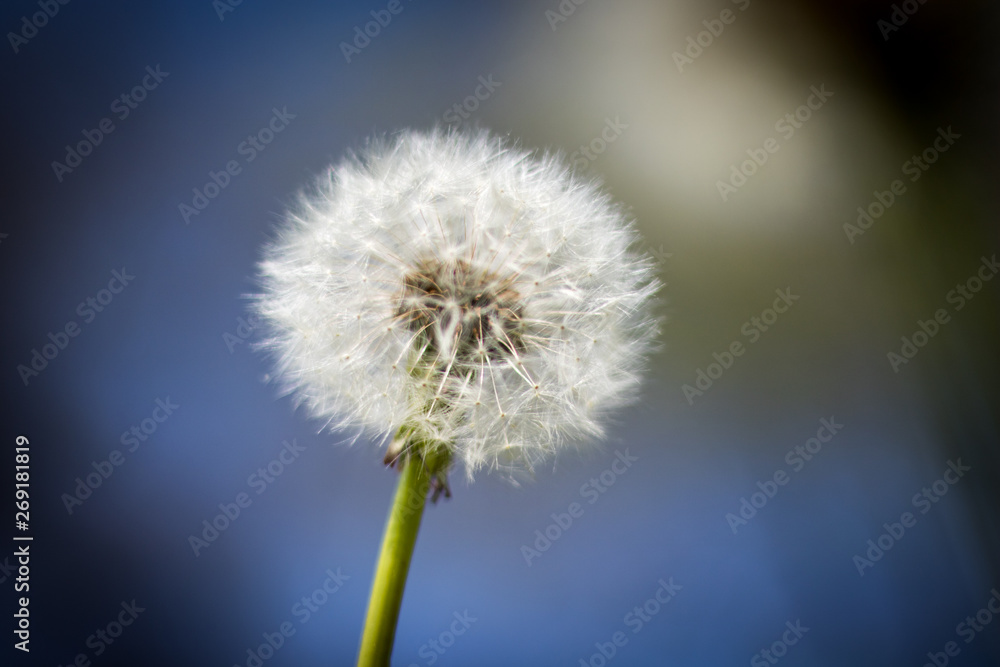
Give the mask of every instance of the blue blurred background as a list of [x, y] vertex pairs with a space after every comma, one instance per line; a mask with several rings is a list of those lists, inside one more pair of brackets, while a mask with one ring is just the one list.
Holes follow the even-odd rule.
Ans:
[[[564, 155], [630, 207], [665, 282], [663, 348], [653, 360], [642, 403], [619, 415], [608, 442], [581, 457], [564, 456], [520, 488], [485, 474], [469, 485], [455, 473], [452, 499], [427, 509], [401, 614], [393, 665], [958, 665], [1000, 665], [1000, 566], [998, 459], [1000, 292], [989, 267], [1000, 248], [997, 224], [997, 9], [984, 3], [712, 2], [294, 2], [55, 3], [4, 2], [2, 216], [0, 236], [3, 311], [3, 508], [13, 517], [13, 447], [18, 433], [31, 439], [30, 655], [12, 649], [16, 529], [0, 535], [6, 665], [350, 665], [354, 660], [379, 541], [396, 476], [363, 440], [351, 447], [276, 395], [246, 307], [261, 246], [300, 186], [371, 134], [451, 124], [487, 127]], [[798, 297], [786, 313], [768, 313], [778, 289]], [[843, 426], [818, 450], [813, 439], [825, 420]], [[563, 515], [575, 501], [583, 510], [570, 526]]]

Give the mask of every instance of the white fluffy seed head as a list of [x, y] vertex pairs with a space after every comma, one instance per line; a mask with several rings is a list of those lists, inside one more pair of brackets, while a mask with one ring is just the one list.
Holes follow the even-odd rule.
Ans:
[[286, 220], [260, 266], [264, 292], [256, 297], [256, 307], [272, 330], [265, 345], [274, 353], [285, 389], [332, 428], [356, 427], [382, 443], [400, 429], [449, 448], [471, 476], [480, 467], [511, 471], [530, 469], [562, 447], [603, 436], [602, 422], [609, 411], [634, 399], [643, 363], [659, 328], [649, 309], [658, 285], [650, 261], [631, 249], [637, 237], [628, 218], [593, 184], [575, 177], [558, 156], [533, 154], [488, 133], [404, 132], [387, 141], [372, 141], [364, 152], [329, 169]]

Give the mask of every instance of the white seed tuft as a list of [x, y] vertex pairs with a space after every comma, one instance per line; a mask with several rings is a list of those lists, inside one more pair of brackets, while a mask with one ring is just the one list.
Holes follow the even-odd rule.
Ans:
[[602, 422], [609, 411], [634, 399], [641, 369], [659, 327], [650, 313], [651, 298], [659, 287], [650, 260], [630, 250], [637, 237], [628, 218], [594, 184], [575, 177], [558, 156], [527, 152], [489, 133], [404, 132], [390, 141], [373, 141], [363, 153], [329, 169], [284, 222], [259, 265], [264, 289], [256, 298], [256, 309], [271, 327], [266, 346], [273, 352], [284, 387], [332, 428], [357, 427], [384, 443], [403, 425], [421, 437], [446, 444], [471, 476], [478, 468], [530, 469], [566, 445], [603, 436]]

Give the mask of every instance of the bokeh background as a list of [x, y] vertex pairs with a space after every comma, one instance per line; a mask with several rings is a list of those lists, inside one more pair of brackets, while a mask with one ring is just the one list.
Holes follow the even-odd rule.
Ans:
[[[364, 441], [351, 448], [276, 394], [246, 311], [260, 248], [298, 189], [371, 134], [460, 123], [511, 134], [527, 146], [558, 150], [630, 208], [661, 271], [666, 324], [641, 403], [619, 415], [608, 442], [583, 457], [565, 456], [519, 488], [485, 474], [470, 486], [455, 474], [453, 498], [427, 510], [398, 628], [393, 665], [856, 665], [1000, 665], [1000, 620], [986, 605], [1000, 585], [998, 454], [1000, 280], [991, 280], [960, 304], [955, 296], [1000, 249], [997, 221], [997, 7], [990, 3], [682, 1], [444, 2], [409, 0], [349, 60], [342, 48], [391, 4], [303, 2], [40, 3], [17, 0], [0, 9], [3, 143], [0, 244], [3, 523], [0, 580], [4, 593], [4, 665], [247, 665], [266, 637], [288, 621], [295, 630], [264, 665], [349, 665], [354, 659], [379, 540], [396, 477]], [[13, 446], [18, 433], [31, 441], [30, 655], [13, 650]], [[232, 159], [242, 170], [190, 221], [178, 210]], [[253, 500], [210, 544], [195, 550], [189, 540], [242, 492]], [[724, 199], [718, 184], [770, 138], [780, 149]], [[52, 168], [105, 117], [115, 128], [68, 174]], [[845, 228], [898, 178], [906, 190], [861, 235]], [[797, 471], [785, 454], [806, 444], [826, 417], [844, 427]], [[780, 470], [789, 480], [743, 525], [726, 519]], [[36, 376], [18, 370], [72, 321], [81, 329]], [[905, 365], [889, 359], [940, 308], [949, 318]], [[908, 510], [916, 520], [870, 568], [856, 562]], [[80, 504], [65, 500], [116, 449], [124, 461]], [[949, 130], [958, 136], [914, 182], [904, 164]], [[251, 162], [244, 141], [268, 125], [276, 109], [292, 116]], [[124, 119], [120, 97], [141, 84], [149, 66], [167, 74]], [[293, 440], [302, 452], [266, 485], [250, 478]], [[610, 467], [619, 451], [637, 460], [602, 493], [583, 489]], [[145, 610], [110, 643], [96, 635], [131, 601]], [[763, 331], [754, 325], [780, 288], [800, 298]], [[102, 296], [115, 270], [135, 277], [98, 312], [80, 304]], [[343, 584], [305, 617], [299, 602], [321, 588], [330, 570]], [[775, 125], [808, 101], [812, 86], [833, 93], [793, 125]], [[585, 511], [563, 532], [549, 526], [574, 501]], [[737, 340], [746, 351], [725, 370], [709, 365]], [[664, 607], [646, 602], [670, 579], [681, 587]], [[130, 452], [122, 434], [142, 425], [156, 430]], [[709, 369], [718, 376], [701, 396], [683, 391]], [[523, 555], [546, 530], [559, 536], [535, 558]], [[627, 641], [609, 661], [599, 652], [620, 630]], [[937, 481], [957, 461], [970, 469], [953, 485]], [[158, 400], [178, 405], [162, 423], [151, 422]], [[788, 623], [809, 629], [791, 645], [780, 645]], [[639, 625], [627, 614], [644, 605], [657, 611]], [[979, 612], [980, 632], [957, 627]], [[924, 487], [944, 494], [919, 505]]]

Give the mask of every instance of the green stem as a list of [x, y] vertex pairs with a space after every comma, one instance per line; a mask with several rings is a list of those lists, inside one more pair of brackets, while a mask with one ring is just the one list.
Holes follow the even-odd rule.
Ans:
[[437, 465], [428, 466], [429, 461], [419, 456], [409, 455], [404, 463], [396, 493], [387, 522], [376, 569], [357, 663], [357, 667], [388, 667], [406, 580], [433, 472], [440, 469]]

